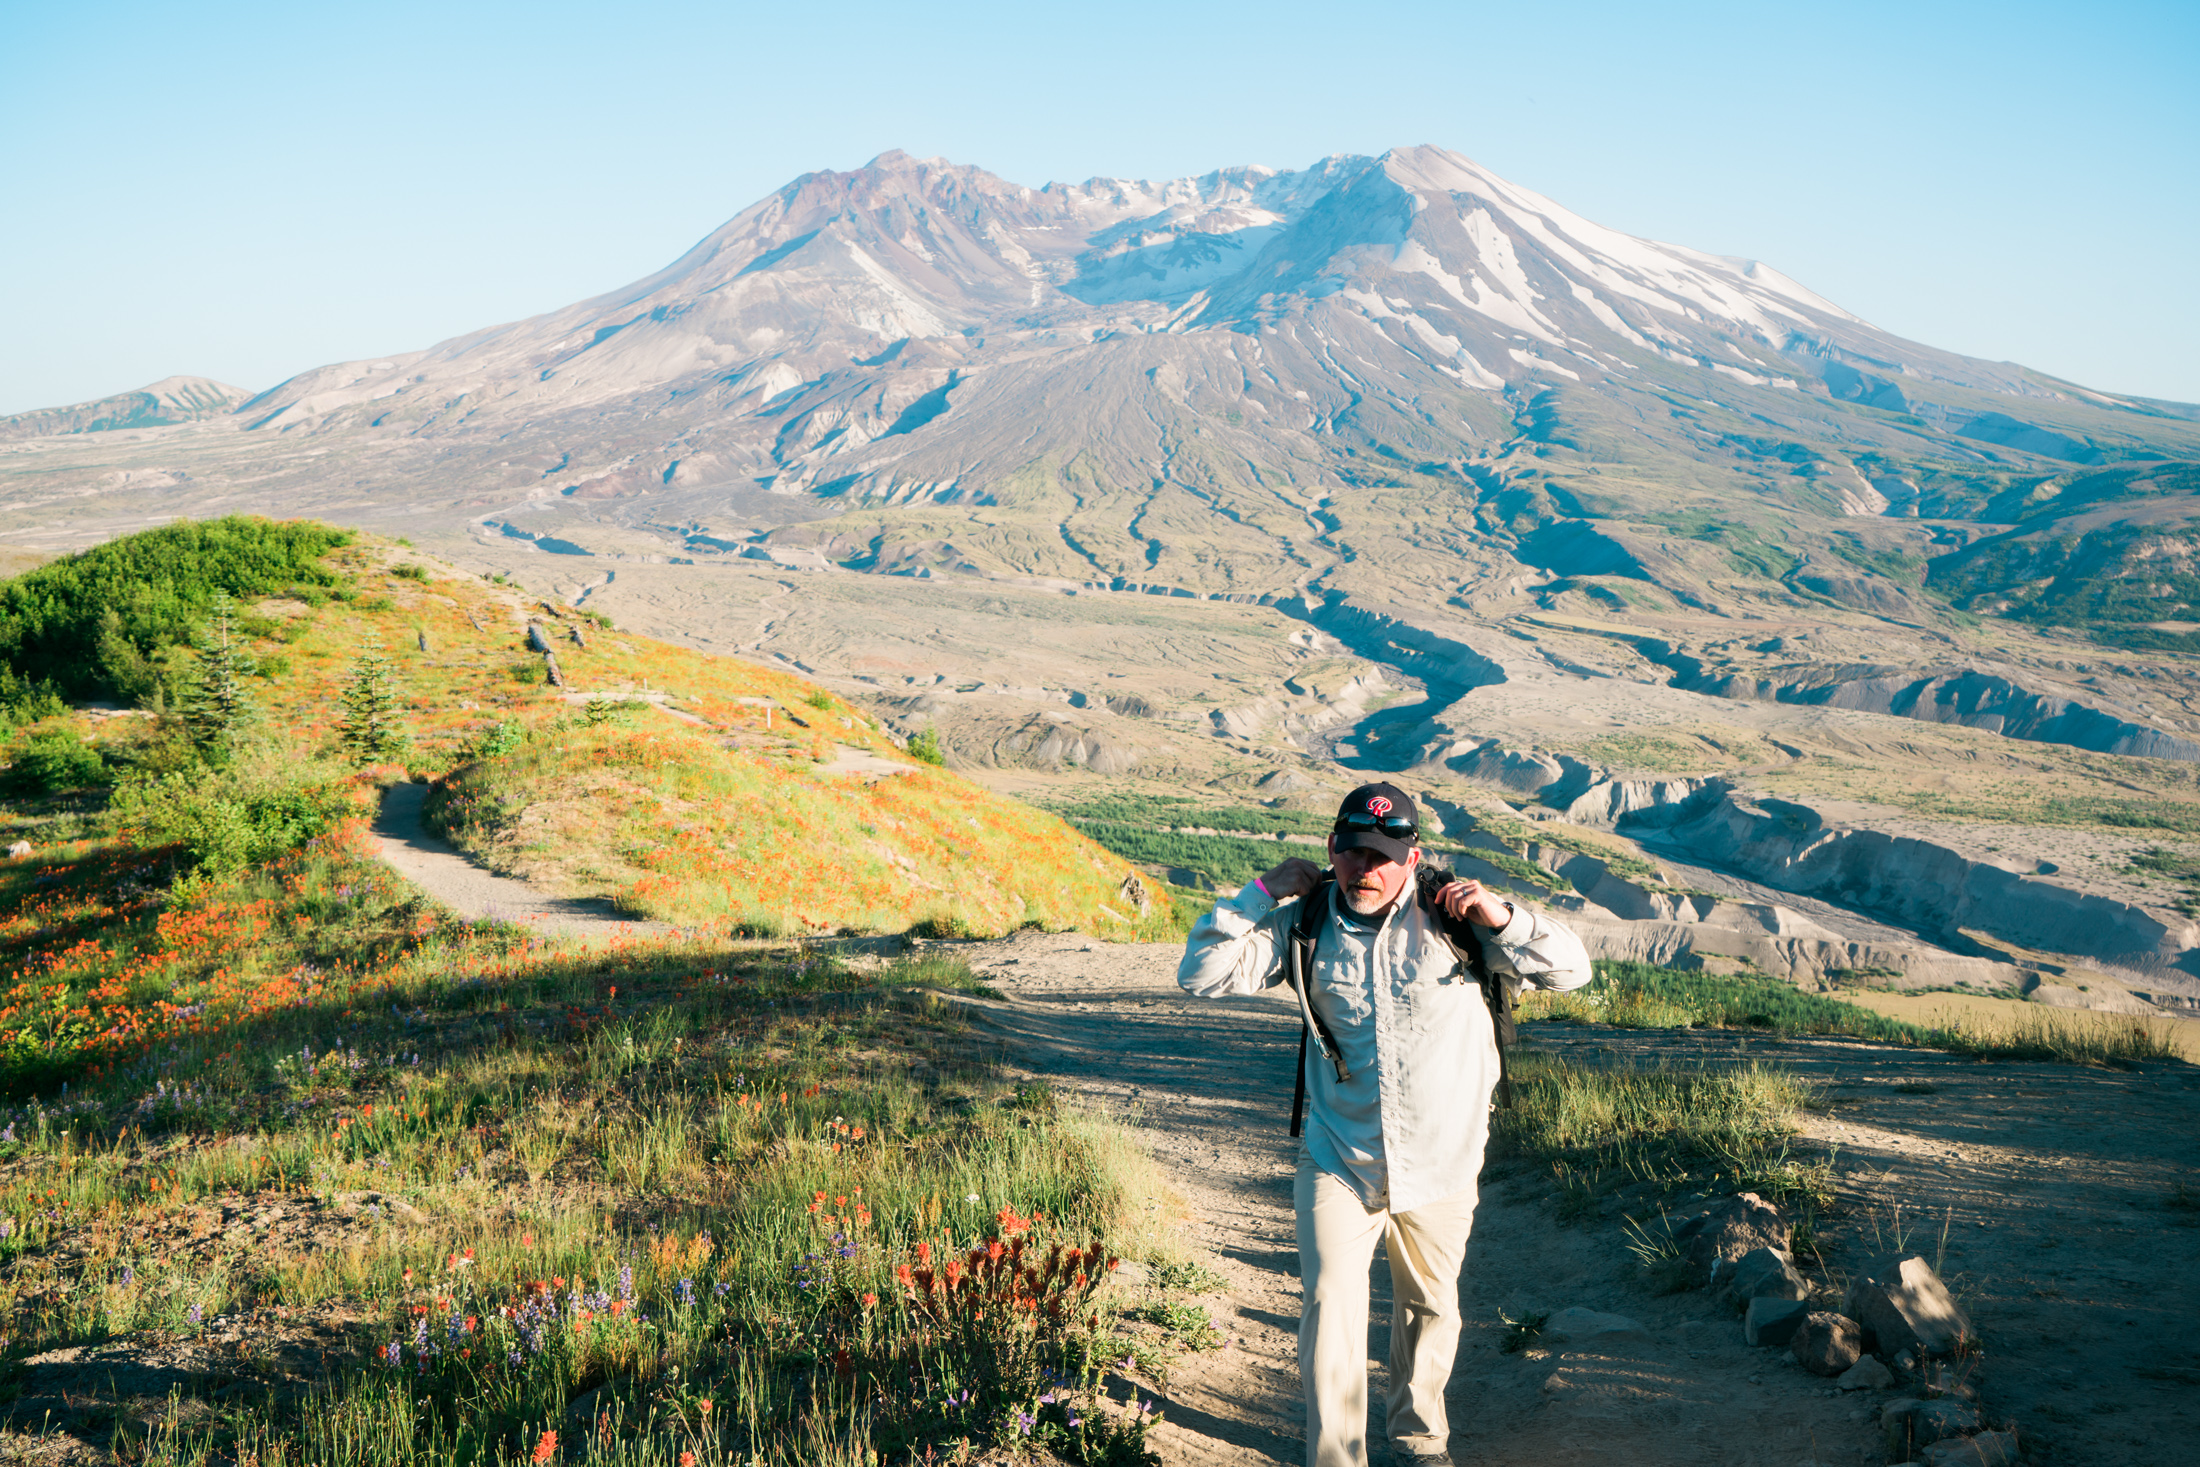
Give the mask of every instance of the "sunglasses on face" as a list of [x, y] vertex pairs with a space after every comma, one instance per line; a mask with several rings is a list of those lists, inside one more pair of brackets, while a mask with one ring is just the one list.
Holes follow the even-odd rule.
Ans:
[[1377, 817], [1369, 813], [1355, 812], [1339, 816], [1334, 827], [1336, 833], [1367, 833], [1378, 832], [1389, 837], [1409, 842], [1417, 842], [1418, 834], [1416, 824], [1402, 816]]

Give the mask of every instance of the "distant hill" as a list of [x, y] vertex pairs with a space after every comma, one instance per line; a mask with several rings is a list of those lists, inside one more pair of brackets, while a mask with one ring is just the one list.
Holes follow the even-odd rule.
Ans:
[[171, 376], [141, 388], [84, 403], [0, 417], [0, 440], [42, 437], [169, 425], [195, 421], [229, 412], [252, 396], [251, 391], [195, 376]]

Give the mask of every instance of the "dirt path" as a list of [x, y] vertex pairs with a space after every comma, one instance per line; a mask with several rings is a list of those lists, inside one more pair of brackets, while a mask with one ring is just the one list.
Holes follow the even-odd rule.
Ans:
[[636, 921], [620, 916], [606, 901], [557, 897], [525, 882], [490, 873], [426, 830], [422, 817], [428, 786], [406, 783], [392, 786], [385, 794], [373, 830], [381, 859], [435, 900], [471, 921], [499, 920], [566, 937], [593, 939], [671, 931], [669, 924]]
[[[2189, 1459], [2200, 1359], [2190, 1324], [2200, 1303], [2200, 1072], [2175, 1064], [2128, 1072], [2002, 1064], [1832, 1040], [1767, 1041], [1716, 1031], [1624, 1031], [1546, 1024], [1530, 1029], [1528, 1044], [1586, 1059], [1605, 1055], [1673, 1065], [1756, 1059], [1785, 1066], [1821, 1087], [1819, 1108], [1805, 1114], [1802, 1150], [1837, 1146], [1842, 1199], [1823, 1227], [1829, 1267], [1807, 1272], [1829, 1290], [1900, 1231], [1931, 1257], [1946, 1223], [1945, 1273], [1985, 1335], [1982, 1381], [1989, 1421], [2017, 1423], [2033, 1462], [2138, 1467]], [[1287, 1119], [1296, 1034], [1291, 1010], [1267, 999], [1194, 1001], [1174, 985], [1175, 946], [1107, 946], [1073, 935], [1028, 935], [959, 949], [1006, 997], [982, 1006], [1022, 1067], [1129, 1119], [1166, 1165], [1185, 1200], [1187, 1240], [1211, 1252], [1231, 1289], [1213, 1308], [1230, 1346], [1187, 1359], [1161, 1397], [1168, 1419], [1156, 1442], [1168, 1464], [1297, 1463], [1302, 1449], [1295, 1353], [1297, 1296]], [[1466, 1464], [1574, 1464], [1858, 1464], [1883, 1462], [1875, 1420], [1888, 1392], [1842, 1394], [1780, 1353], [1745, 1346], [1739, 1322], [1696, 1293], [1653, 1298], [1640, 1285], [1615, 1216], [1558, 1225], [1541, 1175], [1517, 1175], [1487, 1186], [1462, 1288], [1468, 1322], [1451, 1390], [1455, 1458]], [[1501, 1318], [1578, 1306], [1624, 1315], [1644, 1326], [1643, 1337], [1611, 1349], [1503, 1354]], [[1371, 1383], [1379, 1400], [1389, 1299], [1376, 1263]]]

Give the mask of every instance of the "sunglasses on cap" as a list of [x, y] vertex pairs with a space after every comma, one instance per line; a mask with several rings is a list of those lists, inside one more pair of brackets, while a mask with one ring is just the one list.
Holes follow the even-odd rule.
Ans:
[[1379, 833], [1392, 838], [1414, 843], [1418, 838], [1417, 826], [1410, 820], [1402, 816], [1378, 817], [1366, 812], [1352, 812], [1338, 816], [1333, 828], [1336, 833]]

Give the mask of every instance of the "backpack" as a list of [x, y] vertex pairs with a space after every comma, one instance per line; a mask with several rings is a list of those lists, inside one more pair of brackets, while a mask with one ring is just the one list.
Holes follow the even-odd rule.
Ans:
[[[1306, 1065], [1309, 1042], [1334, 1066], [1340, 1083], [1350, 1082], [1352, 1075], [1327, 1025], [1311, 1004], [1308, 987], [1316, 942], [1330, 914], [1329, 892], [1335, 878], [1326, 872], [1313, 889], [1300, 898], [1300, 910], [1290, 930], [1284, 965], [1285, 977], [1298, 999], [1303, 1022], [1289, 1135], [1301, 1136], [1306, 1096]], [[1506, 1052], [1516, 1038], [1510, 986], [1489, 971], [1481, 938], [1472, 923], [1452, 918], [1435, 903], [1436, 893], [1456, 879], [1450, 871], [1423, 864], [1416, 869], [1416, 900], [1453, 952], [1459, 964], [1481, 988], [1491, 1016], [1499, 1063], [1496, 1103], [1502, 1108], [1512, 1105]]]

